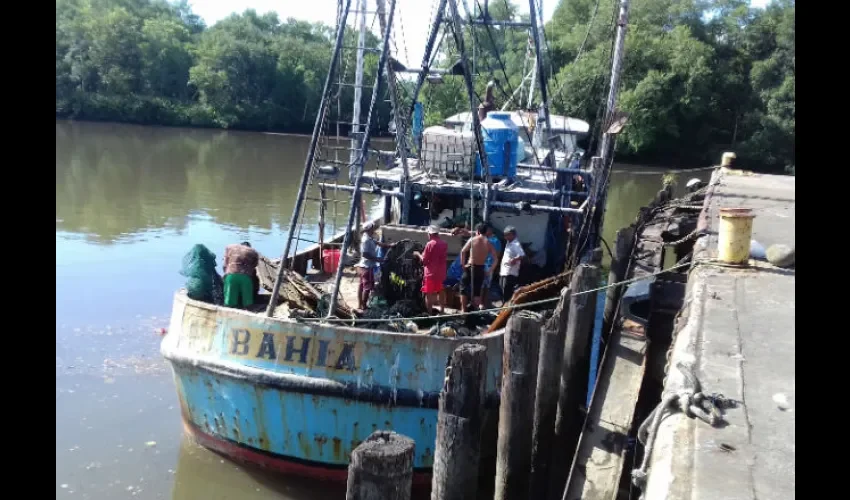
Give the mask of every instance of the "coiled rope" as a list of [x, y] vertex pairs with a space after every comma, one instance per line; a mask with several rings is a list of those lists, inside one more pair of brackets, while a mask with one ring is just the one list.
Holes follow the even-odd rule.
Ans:
[[737, 402], [726, 398], [721, 394], [713, 394], [707, 395], [702, 392], [701, 384], [693, 372], [693, 367], [680, 362], [675, 367], [681, 372], [685, 379], [684, 387], [675, 392], [667, 393], [639, 428], [637, 434], [637, 438], [644, 446], [644, 454], [640, 467], [631, 471], [632, 485], [645, 490], [648, 474], [649, 463], [661, 421], [667, 416], [680, 411], [690, 418], [697, 418], [713, 427], [717, 427], [723, 420], [722, 409], [737, 407]]

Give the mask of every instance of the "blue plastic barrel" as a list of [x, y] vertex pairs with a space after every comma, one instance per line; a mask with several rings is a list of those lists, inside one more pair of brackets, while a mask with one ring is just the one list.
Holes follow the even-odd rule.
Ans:
[[[515, 178], [518, 159], [519, 139], [518, 129], [511, 118], [511, 113], [492, 111], [481, 123], [481, 132], [491, 176]], [[476, 161], [476, 176], [483, 175], [480, 162]]]

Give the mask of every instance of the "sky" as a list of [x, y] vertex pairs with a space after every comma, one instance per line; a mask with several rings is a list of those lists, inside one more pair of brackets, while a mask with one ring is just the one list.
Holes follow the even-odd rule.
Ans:
[[[211, 25], [235, 12], [240, 13], [247, 9], [254, 9], [260, 14], [275, 10], [282, 20], [292, 17], [313, 22], [323, 22], [331, 26], [335, 24], [337, 0], [188, 0], [195, 14], [201, 16], [207, 24]], [[437, 0], [397, 0], [394, 35], [398, 49], [394, 56], [408, 66], [419, 66], [424, 50], [433, 9]], [[541, 0], [543, 4], [543, 13], [544, 21], [549, 21], [556, 8], [559, 0]], [[770, 0], [750, 0], [753, 7], [763, 7]], [[519, 1], [521, 11], [528, 13], [528, 2]], [[375, 0], [366, 0], [370, 7], [366, 10], [374, 10]], [[472, 10], [476, 0], [467, 0], [467, 4]], [[357, 1], [352, 0], [352, 10]], [[483, 5], [483, 0], [477, 0]], [[370, 21], [375, 16], [369, 16]], [[377, 25], [373, 31], [377, 32]]]

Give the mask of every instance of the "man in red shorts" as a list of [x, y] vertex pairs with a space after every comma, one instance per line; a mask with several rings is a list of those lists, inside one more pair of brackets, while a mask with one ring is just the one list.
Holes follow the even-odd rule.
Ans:
[[444, 313], [444, 300], [443, 283], [446, 277], [447, 267], [447, 243], [440, 238], [439, 230], [436, 226], [432, 225], [427, 228], [429, 240], [421, 254], [415, 251], [414, 255], [422, 261], [424, 268], [423, 290], [427, 311], [431, 313], [438, 302], [440, 314]]

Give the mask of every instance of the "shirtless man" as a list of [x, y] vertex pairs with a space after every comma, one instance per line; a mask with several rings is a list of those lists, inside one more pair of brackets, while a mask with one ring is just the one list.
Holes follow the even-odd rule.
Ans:
[[481, 303], [481, 289], [487, 275], [492, 273], [495, 266], [491, 266], [488, 272], [485, 268], [486, 257], [491, 256], [495, 263], [498, 259], [497, 252], [486, 236], [488, 228], [487, 223], [479, 223], [476, 228], [477, 234], [465, 243], [461, 253], [461, 262], [466, 262], [461, 283], [461, 306], [462, 312], [467, 312], [468, 308], [469, 298], [472, 297], [474, 310], [480, 309]]

